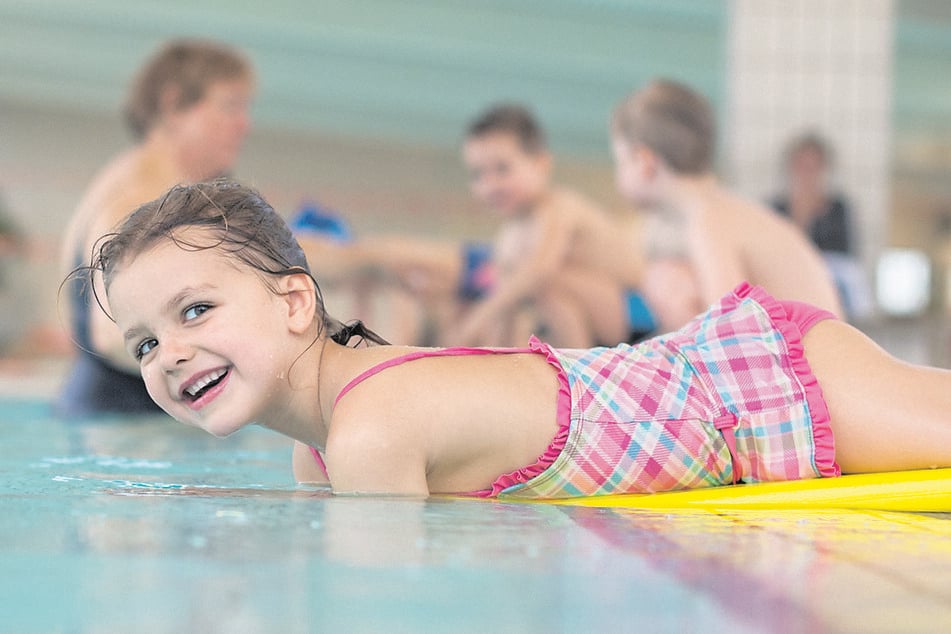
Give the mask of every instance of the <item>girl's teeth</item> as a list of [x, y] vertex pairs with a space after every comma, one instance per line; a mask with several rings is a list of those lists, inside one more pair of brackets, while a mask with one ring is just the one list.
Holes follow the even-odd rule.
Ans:
[[225, 370], [217, 370], [199, 380], [184, 391], [190, 396], [194, 396], [203, 388], [210, 383], [220, 378], [225, 374]]

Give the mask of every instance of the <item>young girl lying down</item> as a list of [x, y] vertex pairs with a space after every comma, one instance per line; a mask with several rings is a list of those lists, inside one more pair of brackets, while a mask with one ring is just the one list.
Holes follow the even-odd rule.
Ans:
[[462, 493], [483, 496], [550, 498], [669, 490], [747, 482], [836, 476], [840, 473], [900, 470], [951, 465], [951, 372], [897, 362], [854, 328], [809, 305], [775, 299], [758, 287], [742, 284], [680, 330], [630, 347], [557, 350], [532, 337], [523, 349], [413, 348], [386, 345], [352, 346], [352, 342], [386, 343], [359, 323], [345, 325], [329, 316], [305, 257], [281, 217], [256, 192], [232, 181], [220, 181], [177, 187], [134, 212], [116, 232], [104, 238], [88, 272], [103, 275], [107, 303], [153, 399], [177, 420], [222, 437], [255, 423], [296, 439], [295, 474], [302, 481], [328, 480], [337, 493], [401, 494]]

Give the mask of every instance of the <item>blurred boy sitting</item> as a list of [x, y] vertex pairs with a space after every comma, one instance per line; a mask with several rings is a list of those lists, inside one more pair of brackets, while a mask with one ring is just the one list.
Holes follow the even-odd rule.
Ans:
[[707, 100], [686, 86], [667, 79], [654, 80], [619, 103], [613, 114], [611, 132], [618, 188], [628, 200], [664, 219], [662, 231], [648, 238], [649, 243], [673, 242], [652, 258], [647, 270], [644, 290], [647, 303], [655, 312], [664, 330], [679, 328], [701, 310], [744, 280], [761, 286], [778, 298], [807, 302], [842, 315], [835, 287], [817, 250], [793, 224], [759, 204], [736, 195], [719, 183], [713, 172], [715, 121]]
[[614, 344], [630, 338], [629, 291], [640, 283], [642, 266], [640, 254], [615, 220], [595, 204], [572, 191], [551, 185], [552, 160], [542, 131], [527, 108], [517, 105], [497, 105], [487, 110], [470, 125], [463, 149], [463, 160], [469, 172], [471, 190], [475, 197], [504, 219], [493, 248], [497, 280], [485, 297], [473, 305], [447, 343], [462, 345], [524, 346], [529, 335], [535, 332], [553, 345], [561, 347], [586, 347], [598, 344]]

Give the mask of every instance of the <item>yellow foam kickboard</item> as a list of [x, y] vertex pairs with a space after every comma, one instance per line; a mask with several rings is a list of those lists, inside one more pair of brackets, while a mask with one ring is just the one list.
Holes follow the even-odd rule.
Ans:
[[850, 509], [923, 512], [951, 512], [951, 468], [853, 475], [833, 478], [735, 485], [650, 494], [621, 494], [562, 499], [525, 499], [503, 496], [498, 501], [540, 503], [609, 508], [658, 509], [780, 510], [785, 509]]

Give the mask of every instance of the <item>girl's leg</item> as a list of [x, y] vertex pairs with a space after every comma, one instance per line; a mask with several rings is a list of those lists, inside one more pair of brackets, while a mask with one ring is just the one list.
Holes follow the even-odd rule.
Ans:
[[830, 412], [837, 460], [844, 473], [888, 471], [951, 466], [951, 371], [908, 364], [892, 357], [856, 329], [842, 322], [829, 320], [820, 322], [805, 335], [803, 341], [806, 357], [818, 380]]

